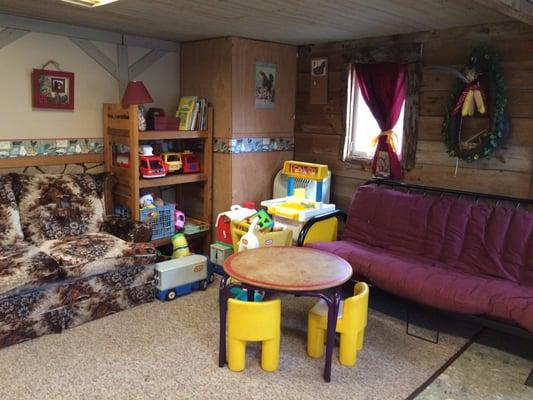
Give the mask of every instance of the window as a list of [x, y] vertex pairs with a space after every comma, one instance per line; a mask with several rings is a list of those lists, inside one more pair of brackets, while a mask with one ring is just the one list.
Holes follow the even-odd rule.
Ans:
[[[375, 149], [375, 145], [374, 140], [381, 131], [379, 126], [362, 96], [357, 80], [354, 66], [350, 65], [348, 75], [346, 121], [346, 136], [344, 156], [344, 160], [370, 160], [374, 157]], [[398, 155], [401, 160], [401, 157], [404, 132], [404, 118], [405, 102], [404, 100], [398, 120], [393, 130], [396, 135], [396, 143]]]

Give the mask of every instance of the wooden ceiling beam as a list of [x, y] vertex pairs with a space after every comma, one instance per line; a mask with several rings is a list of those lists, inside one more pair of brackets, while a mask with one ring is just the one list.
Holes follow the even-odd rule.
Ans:
[[533, 4], [527, 0], [473, 0], [474, 2], [487, 8], [489, 8], [502, 14], [530, 25], [533, 25]]

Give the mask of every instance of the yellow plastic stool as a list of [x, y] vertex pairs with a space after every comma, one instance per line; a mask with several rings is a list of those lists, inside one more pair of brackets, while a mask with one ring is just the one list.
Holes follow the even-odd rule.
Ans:
[[[340, 333], [339, 358], [340, 363], [345, 366], [353, 366], [356, 362], [357, 351], [361, 350], [363, 346], [364, 336], [364, 330], [367, 324], [369, 289], [367, 283], [359, 282], [354, 286], [354, 296], [348, 298], [340, 302], [339, 313], [336, 328], [336, 332]], [[324, 349], [325, 335], [327, 328], [327, 316], [328, 308], [326, 303], [321, 299], [308, 313], [307, 351], [309, 356], [315, 358], [322, 357]]]
[[281, 308], [281, 303], [279, 299], [261, 302], [250, 302], [233, 299], [228, 299], [227, 323], [228, 335], [227, 349], [228, 366], [231, 371], [242, 371], [245, 367], [246, 342], [251, 341], [258, 341], [262, 342], [261, 366], [265, 371], [274, 371], [278, 368], [279, 360], [280, 336]]

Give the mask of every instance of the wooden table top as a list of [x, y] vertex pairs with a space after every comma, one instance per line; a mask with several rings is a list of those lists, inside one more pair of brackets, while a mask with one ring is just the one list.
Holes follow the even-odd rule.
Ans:
[[273, 246], [249, 250], [238, 253], [228, 257], [224, 263], [224, 270], [230, 276], [244, 283], [267, 289], [293, 291], [310, 291], [330, 288], [338, 286], [349, 280], [352, 274], [352, 269], [349, 263], [340, 257], [320, 250], [302, 247], [277, 247]]

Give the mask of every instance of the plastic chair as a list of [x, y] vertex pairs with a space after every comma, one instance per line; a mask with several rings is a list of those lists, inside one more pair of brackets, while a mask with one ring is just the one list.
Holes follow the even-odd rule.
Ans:
[[[354, 286], [354, 296], [348, 298], [340, 302], [339, 313], [336, 328], [336, 332], [340, 333], [339, 358], [340, 363], [345, 366], [353, 366], [356, 362], [357, 351], [361, 350], [363, 346], [364, 336], [364, 331], [367, 324], [369, 289], [367, 283], [359, 282]], [[309, 356], [315, 358], [322, 357], [324, 350], [325, 335], [327, 328], [327, 316], [328, 308], [326, 303], [322, 299], [308, 312], [308, 322], [307, 351]]]
[[279, 360], [280, 336], [281, 308], [281, 301], [278, 299], [262, 302], [252, 302], [242, 301], [230, 298], [228, 301], [227, 322], [228, 336], [227, 348], [228, 352], [228, 366], [231, 371], [242, 371], [245, 367], [245, 362], [246, 344], [250, 341], [258, 341], [262, 342], [261, 366], [265, 371], [274, 371], [278, 368]]

